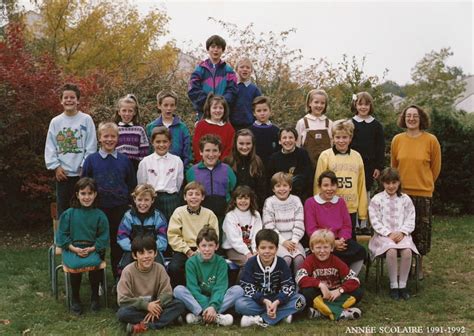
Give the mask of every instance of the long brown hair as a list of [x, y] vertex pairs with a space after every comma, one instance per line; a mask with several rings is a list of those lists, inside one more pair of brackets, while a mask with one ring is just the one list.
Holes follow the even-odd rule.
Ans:
[[234, 210], [237, 206], [236, 202], [237, 198], [242, 197], [247, 197], [251, 200], [250, 201], [249, 209], [252, 215], [255, 216], [257, 211], [258, 211], [257, 198], [255, 192], [249, 187], [245, 185], [240, 185], [242, 186], [239, 186], [233, 191], [231, 199], [228, 206], [227, 212]]
[[224, 162], [228, 164], [235, 172], [238, 165], [242, 164], [243, 160], [243, 156], [238, 152], [237, 147], [238, 136], [251, 136], [252, 148], [248, 156], [250, 164], [250, 169], [249, 169], [251, 177], [262, 177], [264, 172], [264, 168], [263, 163], [259, 156], [256, 153], [256, 144], [255, 137], [252, 131], [248, 129], [240, 129], [234, 134], [232, 152], [230, 156], [224, 159]]

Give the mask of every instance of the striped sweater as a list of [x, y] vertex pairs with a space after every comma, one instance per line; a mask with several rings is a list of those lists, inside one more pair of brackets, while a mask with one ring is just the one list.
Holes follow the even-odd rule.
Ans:
[[141, 126], [119, 126], [119, 135], [117, 147], [116, 146], [117, 151], [127, 156], [130, 160], [134, 160], [141, 161], [148, 153], [149, 147], [149, 143], [144, 128]]

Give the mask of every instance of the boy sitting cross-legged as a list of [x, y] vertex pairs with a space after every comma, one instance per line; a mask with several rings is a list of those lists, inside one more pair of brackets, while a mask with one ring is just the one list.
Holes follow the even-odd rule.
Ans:
[[156, 243], [155, 239], [150, 236], [139, 236], [132, 241], [132, 254], [135, 262], [126, 266], [122, 273], [117, 289], [117, 296], [119, 308], [117, 314], [118, 320], [127, 324], [127, 334], [135, 334], [147, 331], [149, 329], [160, 329], [170, 324], [174, 321], [184, 312], [185, 308], [181, 301], [173, 299], [169, 276], [163, 266], [154, 261], [157, 254]]
[[173, 256], [168, 268], [173, 287], [185, 284], [185, 264], [187, 260], [197, 253], [196, 239], [199, 232], [205, 225], [209, 225], [216, 230], [217, 234], [219, 235], [217, 218], [213, 212], [201, 205], [205, 197], [205, 192], [204, 187], [201, 183], [195, 182], [189, 182], [184, 189], [184, 199], [187, 204], [176, 209], [170, 219], [168, 230], [168, 242], [173, 251]]
[[302, 295], [295, 292], [295, 284], [290, 270], [285, 261], [281, 258], [276, 256], [279, 240], [278, 234], [274, 231], [269, 229], [262, 229], [256, 234], [257, 255], [249, 259], [246, 264], [244, 270], [240, 283], [244, 291], [244, 296], [237, 300], [235, 307], [236, 312], [243, 315], [241, 321], [241, 327], [248, 327], [254, 325], [264, 326], [277, 324], [279, 321], [284, 319], [286, 323], [291, 323], [292, 319], [292, 315], [304, 309], [305, 305], [305, 299]]
[[361, 311], [357, 308], [350, 308], [361, 299], [362, 295], [359, 280], [353, 271], [340, 259], [332, 254], [335, 244], [335, 235], [329, 230], [325, 229], [321, 229], [314, 232], [310, 239], [310, 247], [313, 253], [307, 257], [296, 275], [296, 280], [309, 306], [309, 317], [314, 318], [323, 315], [332, 320], [347, 319], [358, 319], [361, 315]]
[[203, 322], [208, 324], [213, 323], [224, 326], [232, 325], [233, 321], [232, 315], [223, 313], [234, 306], [236, 299], [243, 296], [243, 291], [241, 287], [237, 285], [228, 289], [228, 267], [226, 261], [220, 256], [215, 254], [219, 244], [219, 239], [216, 231], [208, 226], [204, 226], [199, 232], [197, 236], [196, 243], [198, 247], [198, 253], [187, 260], [186, 265], [186, 287], [179, 285], [174, 290], [174, 296], [185, 304], [186, 308], [191, 312], [186, 315], [186, 319], [187, 323], [192, 324]]

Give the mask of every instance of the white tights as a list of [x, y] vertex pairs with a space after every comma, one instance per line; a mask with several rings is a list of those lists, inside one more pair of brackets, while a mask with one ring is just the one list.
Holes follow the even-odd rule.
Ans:
[[[400, 250], [394, 249], [389, 249], [386, 253], [386, 258], [389, 276], [390, 282], [390, 288], [405, 288], [407, 281], [411, 265], [412, 253], [411, 249], [410, 248]], [[397, 274], [398, 272], [397, 254], [398, 251], [400, 251], [400, 267], [398, 277]]]

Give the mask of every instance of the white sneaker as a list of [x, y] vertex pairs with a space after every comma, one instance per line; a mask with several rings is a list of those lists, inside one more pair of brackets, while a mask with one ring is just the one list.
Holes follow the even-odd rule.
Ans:
[[283, 321], [286, 323], [290, 324], [292, 323], [292, 319], [293, 315], [289, 314], [291, 315], [289, 315], [285, 318], [284, 319]]
[[319, 318], [321, 317], [321, 313], [318, 310], [311, 307], [310, 307], [308, 311], [308, 318], [311, 319]]
[[258, 325], [263, 327], [267, 327], [268, 325], [265, 323], [264, 322], [261, 316], [251, 316], [243, 315], [241, 321], [241, 327], [249, 327], [253, 325]]
[[361, 310], [358, 308], [353, 307], [353, 308], [344, 309], [342, 313], [341, 314], [341, 319], [347, 319], [352, 320], [357, 319], [361, 317]]
[[197, 316], [192, 313], [188, 313], [186, 316], [186, 323], [189, 324], [198, 324], [202, 322], [202, 316]]
[[224, 326], [229, 326], [233, 324], [233, 316], [230, 314], [217, 314], [215, 322], [217, 325]]

